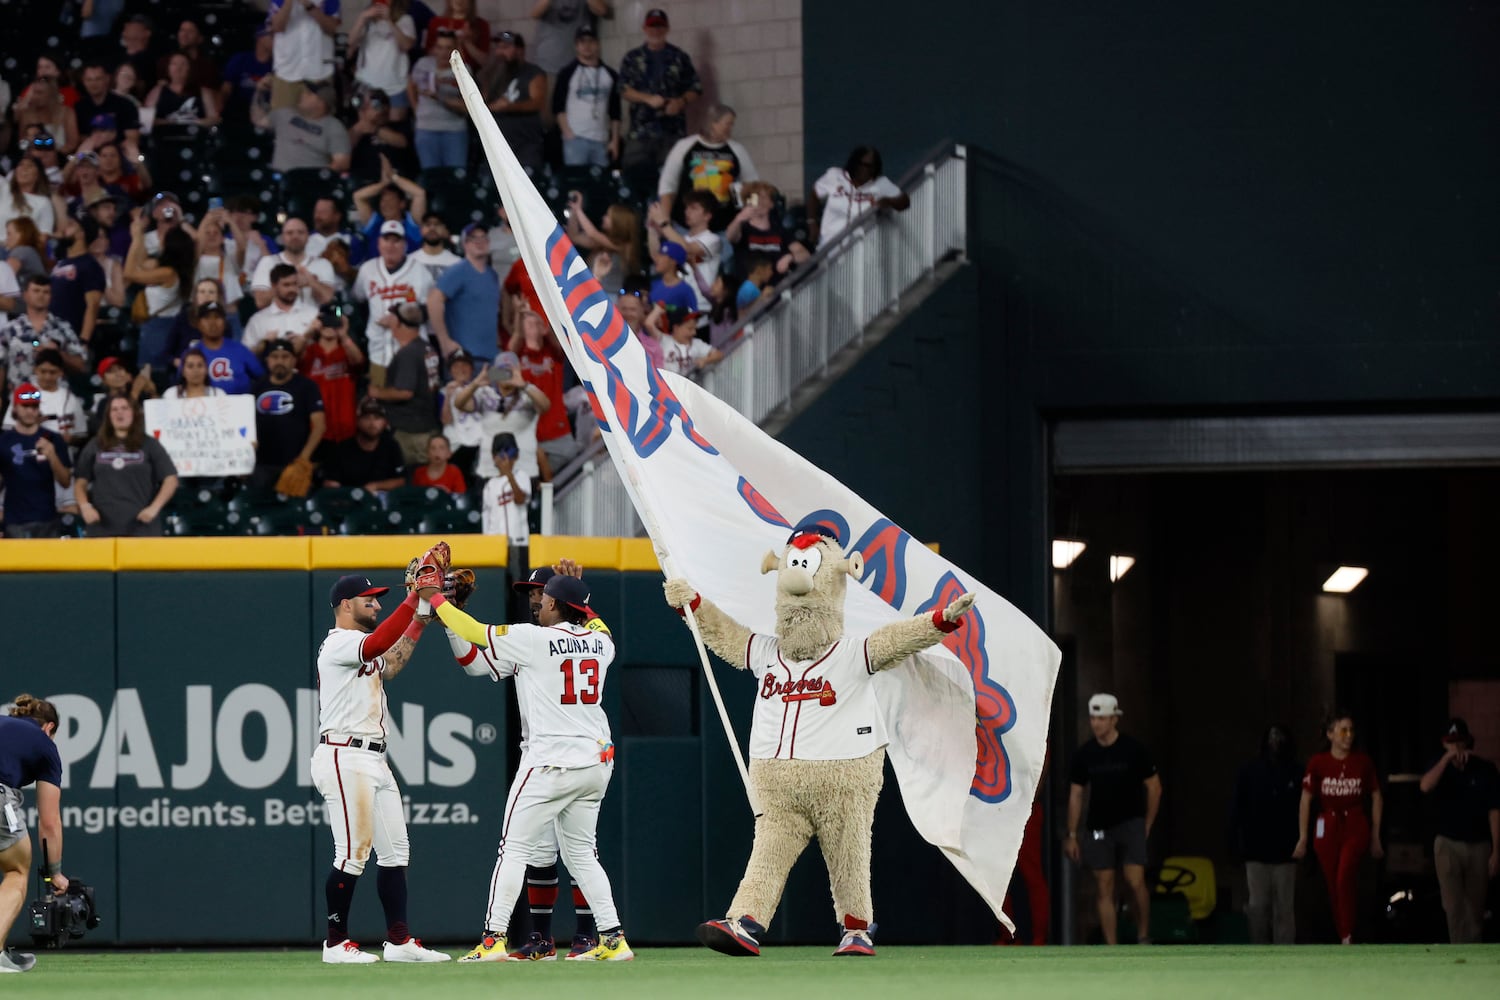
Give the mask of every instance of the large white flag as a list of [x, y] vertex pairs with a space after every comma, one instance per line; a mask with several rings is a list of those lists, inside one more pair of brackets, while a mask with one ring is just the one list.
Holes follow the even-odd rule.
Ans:
[[964, 626], [938, 646], [877, 677], [877, 691], [891, 739], [888, 750], [909, 816], [922, 837], [941, 849], [1008, 928], [1001, 910], [1041, 772], [1059, 651], [1040, 629], [1004, 599], [924, 546], [850, 490], [773, 439], [721, 401], [689, 381], [656, 369], [564, 233], [508, 147], [459, 59], [454, 68], [508, 212], [514, 235], [548, 318], [590, 394], [611, 455], [659, 549], [681, 576], [738, 621], [758, 632], [774, 632], [775, 575], [760, 575], [761, 558], [767, 550], [781, 551], [793, 526], [819, 522], [832, 530], [846, 552], [860, 551], [865, 559], [864, 587], [849, 588], [845, 624], [850, 634], [866, 634], [887, 622], [943, 606], [967, 590], [978, 594]]

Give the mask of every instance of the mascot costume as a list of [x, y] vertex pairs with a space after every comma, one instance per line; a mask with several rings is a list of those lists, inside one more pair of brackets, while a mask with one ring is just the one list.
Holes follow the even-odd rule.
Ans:
[[844, 636], [844, 604], [848, 577], [860, 578], [864, 566], [858, 552], [845, 559], [836, 539], [824, 528], [813, 526], [794, 531], [780, 556], [768, 551], [760, 571], [777, 573], [775, 635], [756, 635], [698, 594], [686, 579], [669, 579], [664, 585], [667, 602], [681, 613], [684, 606], [692, 608], [706, 646], [733, 667], [750, 670], [759, 681], [750, 738], [750, 782], [764, 812], [756, 818], [752, 854], [726, 917], [701, 924], [696, 935], [704, 945], [729, 955], [759, 955], [758, 935], [770, 924], [793, 866], [813, 835], [818, 838], [828, 871], [835, 910], [843, 935], [835, 955], [873, 955], [873, 909], [870, 882], [872, 828], [888, 740], [872, 682], [875, 672], [900, 666], [909, 656], [936, 644], [962, 625], [960, 618], [975, 600], [970, 592], [928, 615], [889, 623], [866, 637]]

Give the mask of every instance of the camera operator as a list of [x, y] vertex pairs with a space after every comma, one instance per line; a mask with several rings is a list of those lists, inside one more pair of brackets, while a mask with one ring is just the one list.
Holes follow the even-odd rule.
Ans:
[[[67, 892], [69, 881], [61, 872], [62, 830], [60, 801], [61, 761], [54, 742], [59, 722], [55, 705], [26, 694], [17, 695], [10, 717], [0, 716], [0, 877], [0, 945], [5, 940], [23, 904], [33, 854], [20, 789], [35, 782], [38, 813], [38, 829], [47, 851], [46, 869], [52, 891], [59, 896]], [[34, 956], [9, 949], [0, 952], [0, 973], [26, 972], [35, 964]]]

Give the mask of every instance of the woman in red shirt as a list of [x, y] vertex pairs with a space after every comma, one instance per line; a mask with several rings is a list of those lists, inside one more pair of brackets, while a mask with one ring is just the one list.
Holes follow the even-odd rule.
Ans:
[[[1336, 928], [1343, 944], [1351, 944], [1356, 918], [1359, 864], [1367, 850], [1377, 860], [1384, 854], [1379, 835], [1383, 806], [1382, 795], [1373, 761], [1367, 754], [1353, 750], [1355, 727], [1349, 712], [1335, 712], [1325, 730], [1331, 748], [1310, 758], [1304, 778], [1299, 812], [1300, 836], [1292, 855], [1299, 859], [1306, 856], [1308, 821], [1314, 796], [1319, 802], [1314, 834], [1314, 849], [1328, 885]], [[1366, 796], [1371, 804], [1367, 815], [1365, 804]]]

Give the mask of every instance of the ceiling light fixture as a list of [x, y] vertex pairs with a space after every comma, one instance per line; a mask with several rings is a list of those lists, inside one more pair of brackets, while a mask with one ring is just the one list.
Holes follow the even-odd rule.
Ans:
[[1055, 569], [1062, 570], [1067, 569], [1082, 553], [1086, 547], [1086, 543], [1077, 540], [1067, 539], [1053, 539], [1052, 544], [1052, 562]]
[[1126, 555], [1110, 555], [1109, 573], [1111, 582], [1117, 582], [1127, 574], [1134, 565], [1136, 561], [1134, 557]]
[[1369, 572], [1367, 568], [1341, 565], [1335, 571], [1323, 584], [1322, 588], [1324, 592], [1346, 594], [1351, 592], [1364, 581]]

